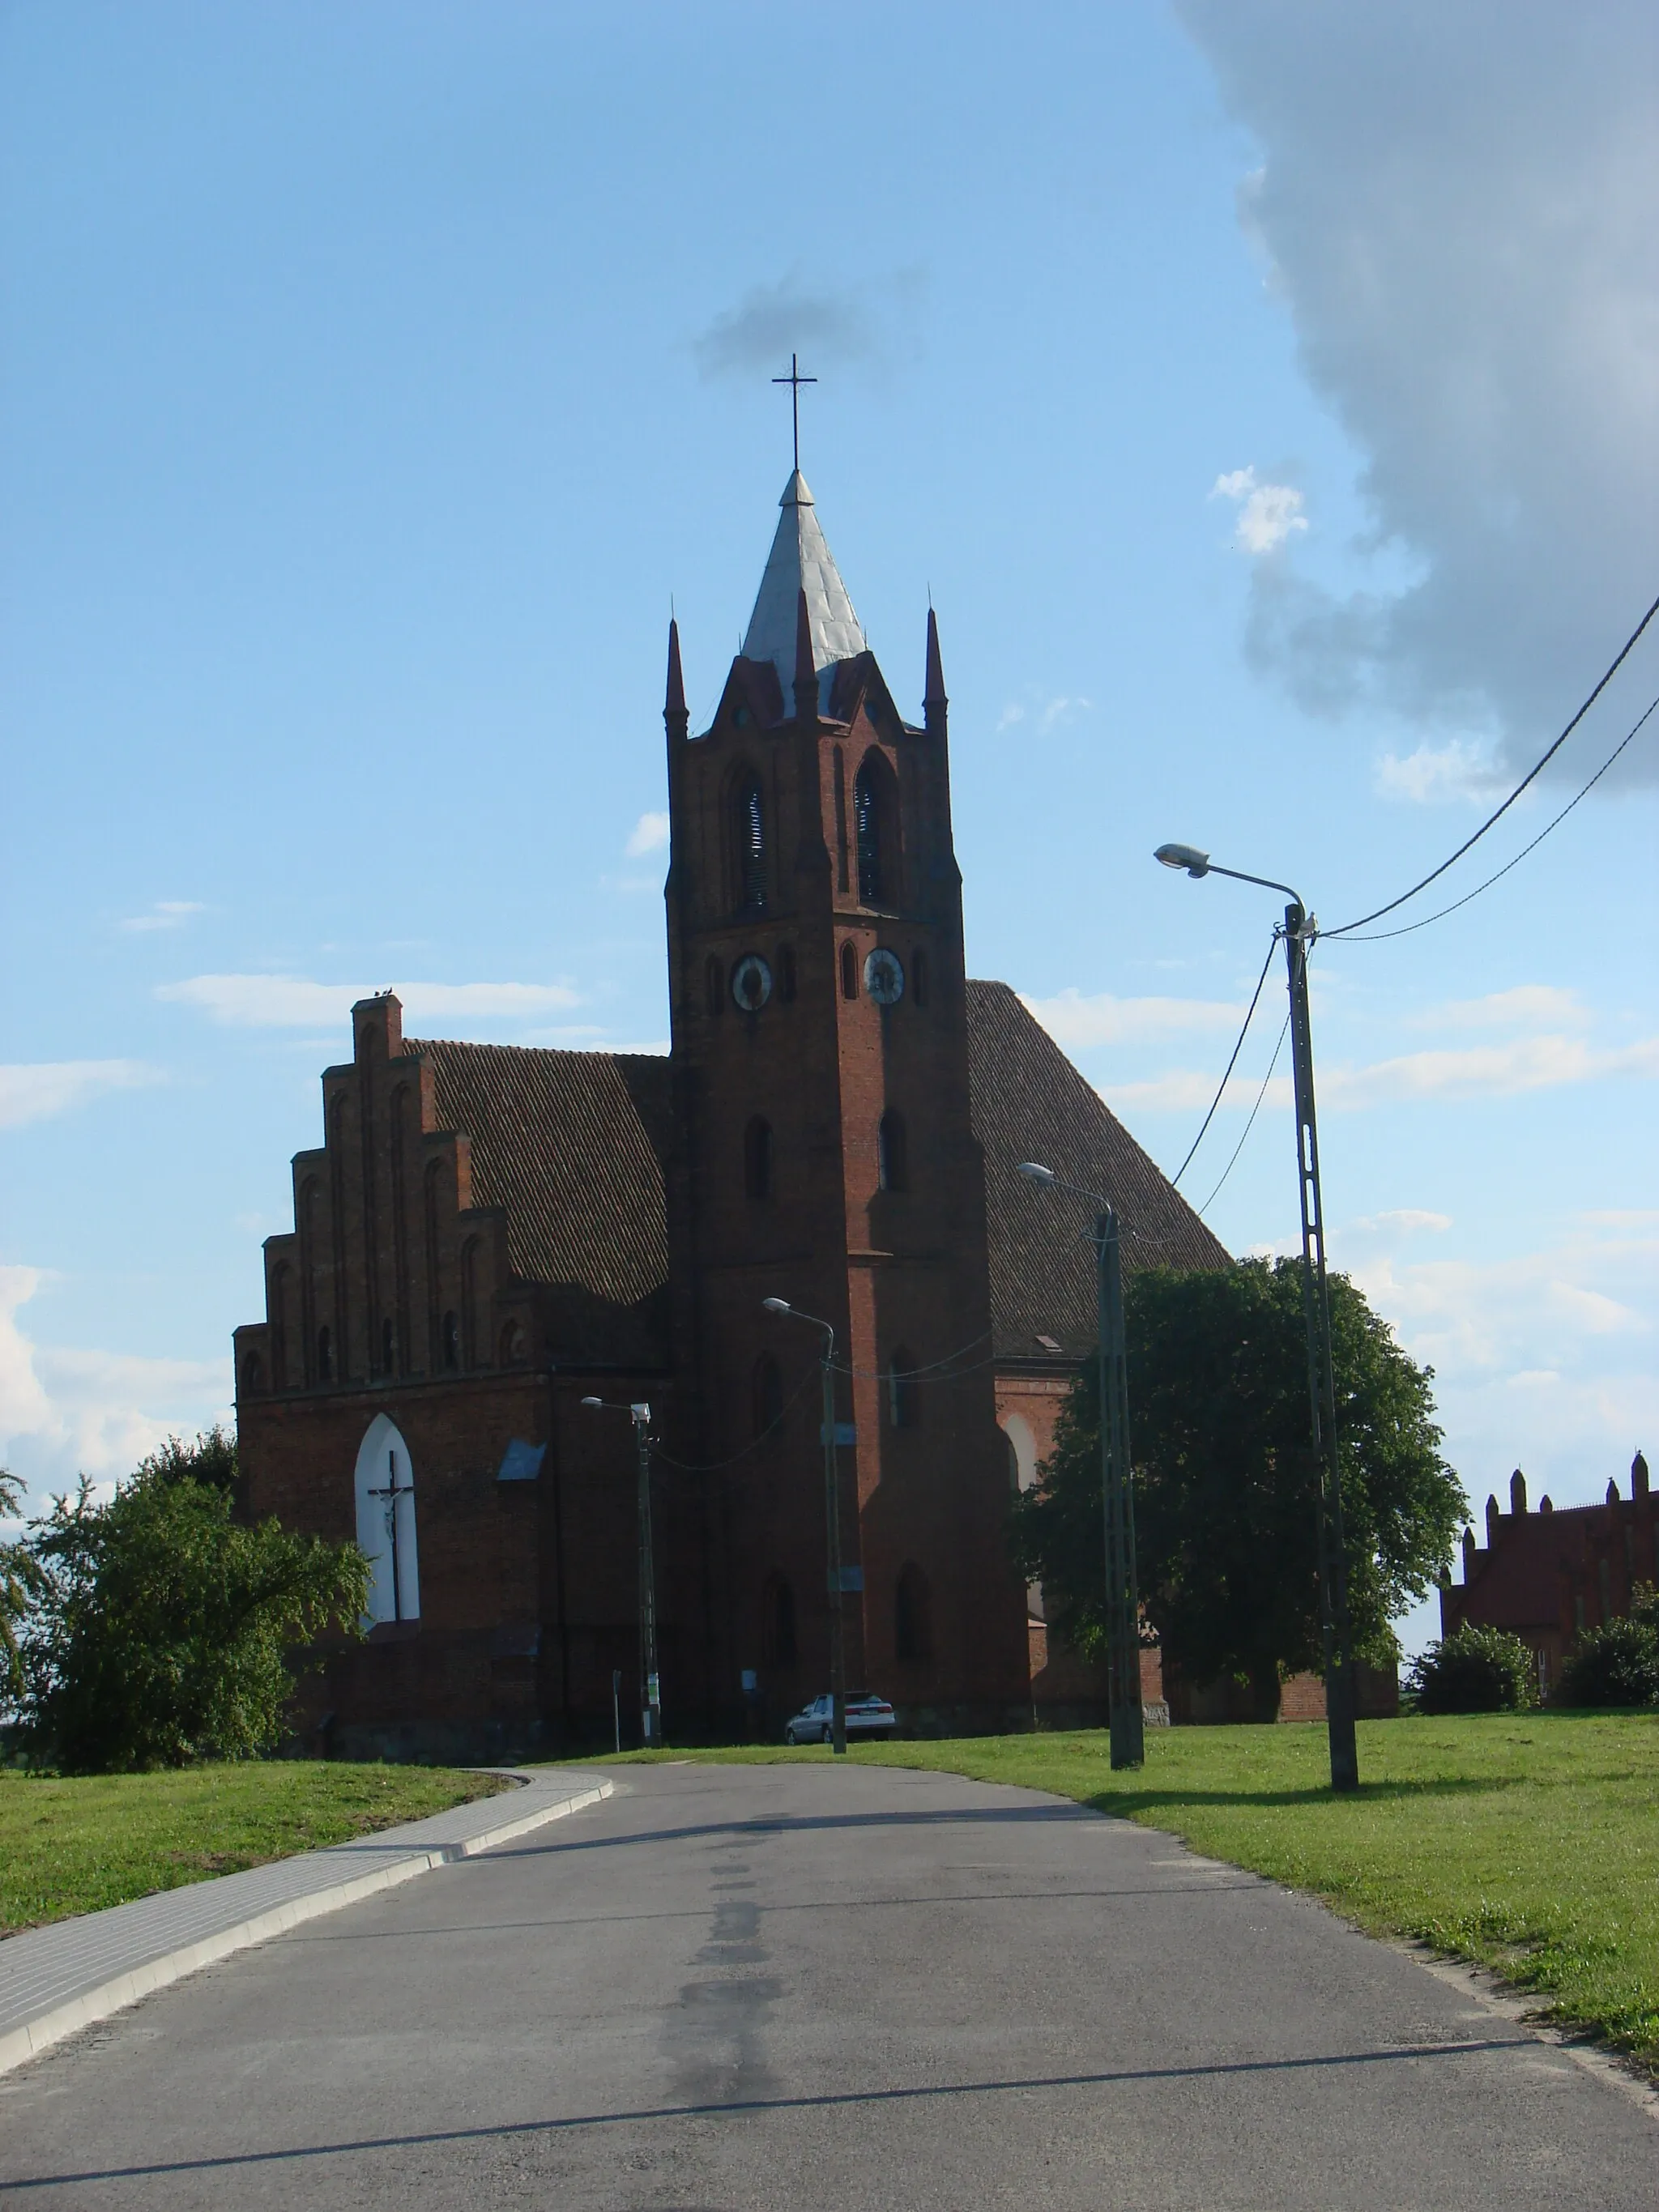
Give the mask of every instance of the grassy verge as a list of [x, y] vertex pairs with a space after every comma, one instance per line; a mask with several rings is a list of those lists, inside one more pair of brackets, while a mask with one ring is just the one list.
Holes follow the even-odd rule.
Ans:
[[455, 1770], [287, 1761], [217, 1765], [161, 1773], [54, 1779], [0, 1772], [0, 1934], [91, 1911], [335, 1843], [438, 1812], [504, 1786], [489, 1776]]
[[[861, 1761], [950, 1771], [982, 1780], [1041, 1789], [1179, 1835], [1194, 1849], [1321, 1897], [1368, 1932], [1420, 1939], [1445, 1954], [1493, 1967], [1522, 1989], [1537, 1992], [1553, 2021], [1591, 2033], [1659, 2069], [1659, 1720], [1650, 1716], [1549, 1714], [1361, 1723], [1359, 1796], [1330, 1796], [1323, 1727], [1220, 1728], [1149, 1732], [1147, 1765], [1139, 1773], [1111, 1774], [1103, 1735], [1091, 1732], [858, 1747]], [[827, 1759], [817, 1748], [660, 1755], [764, 1759]]]

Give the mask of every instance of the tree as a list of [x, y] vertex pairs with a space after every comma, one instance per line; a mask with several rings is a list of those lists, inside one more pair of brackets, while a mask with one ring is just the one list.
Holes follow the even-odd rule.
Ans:
[[1407, 1687], [1419, 1711], [1425, 1715], [1471, 1713], [1528, 1709], [1538, 1703], [1535, 1663], [1531, 1650], [1518, 1637], [1497, 1628], [1466, 1622], [1450, 1637], [1430, 1645], [1413, 1665]]
[[[219, 1480], [203, 1481], [179, 1466], [183, 1447], [158, 1453], [102, 1504], [86, 1483], [31, 1526], [28, 1550], [33, 1587], [19, 1641], [22, 1674], [17, 1735], [30, 1755], [73, 1771], [111, 1771], [181, 1765], [204, 1755], [241, 1759], [276, 1747], [295, 1685], [292, 1647], [313, 1642], [332, 1624], [356, 1634], [368, 1597], [370, 1565], [354, 1544], [336, 1545], [284, 1530], [273, 1518], [250, 1528], [233, 1520], [230, 1492]], [[198, 1439], [198, 1457], [222, 1460], [222, 1443]]]
[[[20, 1634], [35, 1580], [27, 1544], [23, 1540], [0, 1540], [0, 1698], [9, 1702], [22, 1686]], [[23, 1493], [21, 1483], [7, 1469], [0, 1468], [0, 1522], [15, 1521], [21, 1514]]]
[[151, 1480], [165, 1485], [193, 1480], [234, 1496], [239, 1472], [238, 1443], [234, 1433], [216, 1422], [210, 1431], [201, 1433], [189, 1444], [176, 1435], [170, 1435], [161, 1445], [138, 1463], [132, 1480], [141, 1481]]
[[[1317, 1480], [1311, 1446], [1301, 1261], [1248, 1261], [1226, 1269], [1184, 1274], [1152, 1269], [1129, 1276], [1124, 1299], [1140, 1592], [1170, 1662], [1189, 1680], [1246, 1677], [1259, 1718], [1274, 1717], [1284, 1674], [1322, 1664], [1316, 1521]], [[1468, 1510], [1462, 1488], [1440, 1455], [1428, 1370], [1415, 1365], [1347, 1278], [1333, 1275], [1329, 1287], [1352, 1632], [1358, 1654], [1385, 1663], [1398, 1655], [1389, 1621], [1430, 1588]], [[1103, 1650], [1103, 1557], [1097, 1367], [1091, 1359], [1061, 1412], [1054, 1454], [1014, 1510], [1014, 1544], [1027, 1577], [1040, 1579], [1059, 1632], [1086, 1653]]]

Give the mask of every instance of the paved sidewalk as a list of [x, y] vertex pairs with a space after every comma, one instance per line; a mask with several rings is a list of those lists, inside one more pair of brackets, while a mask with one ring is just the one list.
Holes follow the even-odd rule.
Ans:
[[613, 1783], [592, 1772], [502, 1770], [521, 1786], [425, 1819], [237, 1874], [192, 1884], [23, 1933], [0, 1943], [0, 2073], [21, 2063], [52, 2043], [222, 1957], [443, 1864], [473, 1856], [612, 1795]]

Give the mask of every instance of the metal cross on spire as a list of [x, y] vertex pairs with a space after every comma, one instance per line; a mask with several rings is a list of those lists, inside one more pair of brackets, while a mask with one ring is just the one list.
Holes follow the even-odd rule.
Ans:
[[799, 391], [803, 385], [816, 383], [818, 380], [814, 376], [803, 376], [799, 373], [797, 355], [793, 350], [791, 371], [788, 375], [774, 378], [772, 381], [778, 385], [788, 384], [792, 389], [792, 409], [793, 435], [793, 460], [795, 471], [799, 473]]

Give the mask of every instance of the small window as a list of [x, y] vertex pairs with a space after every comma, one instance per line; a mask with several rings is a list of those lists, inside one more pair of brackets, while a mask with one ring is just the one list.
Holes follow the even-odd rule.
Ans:
[[263, 1390], [264, 1380], [263, 1363], [257, 1352], [249, 1354], [244, 1364], [243, 1375], [244, 1395], [258, 1395]]
[[317, 1370], [319, 1380], [325, 1382], [333, 1380], [333, 1357], [331, 1329], [325, 1325], [319, 1331], [317, 1341]]
[[797, 1662], [798, 1652], [796, 1612], [792, 1587], [781, 1575], [775, 1571], [768, 1579], [763, 1593], [762, 1643], [763, 1658], [769, 1664], [780, 1668], [790, 1668]]
[[901, 1571], [895, 1592], [895, 1653], [900, 1662], [921, 1662], [931, 1656], [931, 1627], [929, 1592], [926, 1577], [915, 1562], [907, 1562]]
[[441, 1351], [442, 1364], [447, 1370], [457, 1370], [459, 1365], [459, 1330], [458, 1316], [453, 1310], [444, 1313], [441, 1326]]
[[756, 1117], [749, 1123], [744, 1139], [744, 1185], [746, 1195], [752, 1200], [766, 1200], [772, 1195], [774, 1158], [774, 1144], [772, 1127], [763, 1117]]
[[882, 1116], [878, 1130], [878, 1174], [880, 1188], [887, 1191], [902, 1192], [908, 1188], [908, 1152], [905, 1124], [902, 1115], [890, 1111]]
[[907, 1351], [902, 1347], [895, 1350], [890, 1360], [888, 1376], [889, 1412], [890, 1424], [896, 1429], [908, 1429], [918, 1425], [918, 1409], [915, 1361]]
[[519, 1367], [527, 1364], [527, 1340], [521, 1325], [515, 1320], [509, 1320], [501, 1331], [500, 1345], [500, 1363], [502, 1367]]
[[854, 810], [858, 872], [858, 896], [861, 904], [878, 905], [883, 895], [881, 792], [878, 778], [867, 760], [855, 775], [854, 787]]
[[777, 960], [779, 997], [782, 1003], [792, 1003], [796, 1000], [798, 985], [795, 948], [792, 943], [785, 943], [777, 947]]
[[395, 1351], [394, 1327], [392, 1320], [387, 1318], [383, 1321], [381, 1334], [381, 1369], [383, 1374], [389, 1376], [393, 1372]]
[[711, 1017], [718, 1017], [722, 1010], [724, 1000], [724, 975], [722, 963], [717, 957], [710, 956], [707, 962], [705, 975], [707, 1011]]
[[843, 943], [840, 957], [842, 992], [843, 998], [849, 1000], [855, 1000], [858, 994], [858, 965], [854, 945], [849, 940]]
[[735, 796], [734, 830], [736, 848], [738, 904], [741, 909], [750, 913], [763, 911], [766, 904], [766, 857], [763, 792], [758, 778], [751, 775], [741, 781]]
[[781, 1376], [776, 1361], [769, 1355], [763, 1355], [756, 1362], [751, 1378], [751, 1407], [753, 1434], [757, 1439], [775, 1431], [782, 1421], [784, 1407]]
[[913, 1003], [918, 1009], [927, 1006], [929, 981], [927, 955], [925, 948], [918, 946], [913, 949], [911, 965], [911, 994]]

